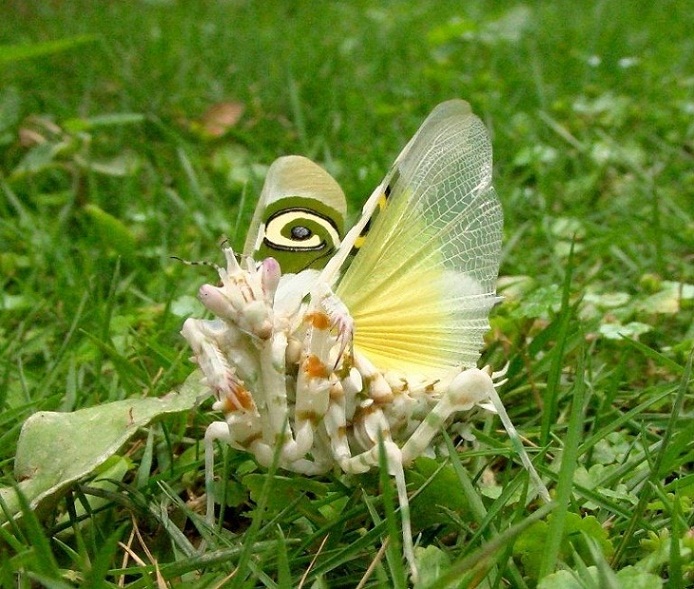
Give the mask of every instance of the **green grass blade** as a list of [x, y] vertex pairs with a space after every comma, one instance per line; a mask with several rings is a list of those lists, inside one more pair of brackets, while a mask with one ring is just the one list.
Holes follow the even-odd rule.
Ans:
[[573, 312], [570, 303], [571, 284], [573, 269], [573, 242], [572, 245], [565, 273], [562, 294], [561, 308], [559, 312], [560, 321], [556, 344], [553, 350], [552, 360], [547, 378], [547, 387], [543, 397], [543, 407], [540, 437], [540, 444], [544, 446], [549, 442], [551, 427], [556, 421], [558, 410], [558, 400], [560, 392], [559, 386], [566, 343], [569, 333], [569, 328]]
[[276, 534], [277, 540], [277, 551], [276, 555], [277, 559], [277, 586], [283, 588], [288, 588], [292, 587], [291, 571], [290, 571], [286, 539], [280, 526], [277, 526], [277, 530]]
[[682, 496], [677, 491], [672, 498], [672, 502], [671, 519], [672, 523], [670, 532], [669, 547], [669, 565], [667, 589], [684, 589], [684, 582], [683, 561], [680, 546], [681, 539], [684, 531], [681, 521], [682, 518], [681, 505]]
[[88, 587], [103, 587], [110, 572], [111, 564], [115, 557], [118, 549], [118, 544], [126, 526], [122, 525], [111, 533], [99, 547], [96, 555], [92, 560], [90, 568], [85, 576], [83, 586]]
[[522, 521], [506, 529], [480, 549], [453, 564], [447, 572], [434, 582], [422, 589], [447, 589], [451, 583], [458, 582], [458, 586], [465, 587], [465, 579], [470, 579], [478, 576], [480, 572], [486, 570], [495, 559], [500, 550], [508, 545], [526, 529], [536, 522], [546, 518], [553, 508], [553, 503], [542, 507]]
[[273, 458], [273, 462], [268, 470], [262, 490], [257, 502], [252, 521], [250, 526], [244, 535], [243, 544], [243, 549], [240, 554], [236, 569], [236, 573], [231, 580], [230, 587], [234, 589], [242, 587], [250, 571], [249, 562], [254, 552], [254, 547], [259, 534], [266, 514], [269, 497], [271, 492], [273, 479], [276, 472], [279, 458], [282, 449], [281, 445], [277, 445]]
[[[382, 436], [379, 436], [379, 476], [383, 497], [384, 517], [387, 531], [388, 545], [386, 549], [386, 557], [391, 575], [391, 580], [395, 589], [403, 589], [407, 587], [406, 575], [403, 560], [401, 531], [395, 511], [395, 495], [393, 491], [394, 481], [389, 473], [388, 460]], [[409, 517], [409, 513], [403, 513], [401, 505], [400, 518]]]
[[42, 57], [77, 48], [83, 45], [95, 42], [99, 38], [94, 35], [79, 35], [72, 37], [39, 43], [26, 44], [20, 45], [0, 45], [0, 65], [21, 60]]
[[[556, 499], [556, 507], [549, 525], [548, 538], [562, 538], [564, 529], [566, 515], [569, 509], [573, 484], [573, 476], [578, 463], [578, 449], [583, 428], [583, 420], [586, 388], [585, 383], [585, 350], [578, 358], [571, 409], [566, 437], [563, 448], [562, 459], [557, 482]], [[555, 569], [560, 546], [560, 542], [552, 542], [547, 545], [540, 567], [540, 578], [547, 576]]]
[[666, 428], [663, 434], [658, 453], [651, 468], [648, 480], [639, 493], [639, 500], [634, 510], [627, 527], [615, 552], [613, 559], [613, 564], [620, 562], [632, 540], [635, 532], [640, 526], [640, 521], [651, 497], [653, 489], [661, 484], [660, 480], [663, 475], [661, 467], [667, 451], [669, 441], [675, 435], [684, 401], [690, 385], [692, 369], [692, 361], [694, 357], [694, 350], [692, 350], [677, 392]]
[[48, 579], [57, 580], [61, 579], [61, 573], [50, 545], [50, 541], [23, 493], [22, 494], [17, 486], [15, 488], [22, 514], [22, 520], [25, 537], [33, 552], [32, 561], [34, 569], [37, 573]]

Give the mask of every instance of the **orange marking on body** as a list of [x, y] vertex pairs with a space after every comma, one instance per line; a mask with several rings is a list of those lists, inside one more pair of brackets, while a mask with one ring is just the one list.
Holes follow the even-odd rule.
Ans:
[[331, 401], [338, 401], [344, 397], [344, 390], [340, 382], [336, 381], [329, 389], [329, 394]]
[[435, 387], [438, 382], [441, 382], [437, 379], [431, 383], [427, 384], [423, 390], [427, 393], [431, 393], [435, 392]]
[[380, 409], [376, 404], [371, 404], [366, 407], [357, 407], [356, 409], [351, 423], [356, 423], [365, 419], [369, 415]]
[[324, 330], [328, 329], [330, 325], [330, 319], [327, 314], [320, 312], [316, 312], [314, 313], [310, 313], [305, 316], [305, 320], [310, 323], [313, 327], [317, 329]]
[[249, 448], [255, 441], [262, 439], [262, 434], [260, 433], [256, 433], [258, 434], [254, 434], [243, 440], [237, 440], [238, 444], [245, 448]]
[[321, 417], [319, 414], [314, 411], [296, 411], [296, 417], [297, 421], [310, 421], [313, 425], [317, 425], [320, 421]]
[[325, 364], [317, 356], [312, 354], [307, 357], [304, 363], [304, 369], [309, 377], [318, 378], [327, 378], [330, 373]]
[[236, 384], [223, 398], [221, 408], [222, 412], [226, 414], [241, 410], [253, 410], [255, 406], [251, 393], [240, 384]]
[[236, 393], [236, 396], [239, 403], [245, 410], [250, 410], [254, 408], [254, 402], [252, 396], [248, 390], [240, 386]]

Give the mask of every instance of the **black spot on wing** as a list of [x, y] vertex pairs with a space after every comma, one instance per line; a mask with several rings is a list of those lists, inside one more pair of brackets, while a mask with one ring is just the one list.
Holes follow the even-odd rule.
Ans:
[[384, 189], [382, 201], [367, 222], [362, 230], [362, 231], [357, 239], [350, 255], [355, 255], [363, 244], [374, 220], [377, 215], [385, 209], [388, 200], [392, 192], [393, 181], [391, 180]]

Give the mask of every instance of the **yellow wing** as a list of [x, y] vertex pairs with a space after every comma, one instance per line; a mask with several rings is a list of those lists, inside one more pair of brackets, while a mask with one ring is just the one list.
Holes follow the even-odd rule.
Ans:
[[[428, 117], [400, 155], [386, 178], [364, 207], [364, 217], [370, 217], [379, 199], [387, 196], [386, 208], [376, 216], [363, 245], [339, 282], [336, 292], [349, 310], [355, 322], [354, 346], [379, 368], [436, 377], [454, 368], [467, 368], [476, 365], [488, 326], [488, 313], [496, 301], [495, 286], [500, 259], [503, 217], [501, 207], [492, 185], [492, 149], [485, 127], [462, 99], [440, 104]], [[369, 219], [363, 217], [342, 243], [338, 257], [351, 245]]]

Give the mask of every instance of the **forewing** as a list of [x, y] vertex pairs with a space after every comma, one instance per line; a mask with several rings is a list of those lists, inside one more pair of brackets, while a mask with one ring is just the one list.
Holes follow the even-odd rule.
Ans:
[[338, 284], [337, 293], [349, 310], [355, 322], [354, 346], [380, 368], [435, 376], [454, 368], [475, 366], [488, 326], [488, 312], [496, 301], [495, 286], [500, 259], [502, 228], [502, 210], [492, 185], [492, 155], [491, 144], [484, 125], [464, 101], [456, 100], [438, 105], [400, 155], [380, 188], [388, 196], [386, 208], [376, 217], [360, 250]]
[[343, 237], [346, 206], [344, 194], [338, 184], [323, 168], [303, 156], [285, 156], [276, 160], [269, 169], [245, 242], [244, 253], [258, 260], [271, 256], [278, 260], [283, 273], [297, 273], [309, 268], [322, 268], [335, 252]]

